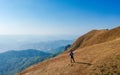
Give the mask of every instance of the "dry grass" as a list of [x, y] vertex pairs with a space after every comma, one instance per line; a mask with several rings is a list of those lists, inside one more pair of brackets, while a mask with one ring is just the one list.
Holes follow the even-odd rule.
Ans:
[[[120, 75], [120, 37], [120, 27], [110, 30], [100, 30], [102, 31], [95, 30], [90, 32], [85, 35], [84, 35], [77, 40], [72, 46], [72, 48], [76, 48], [75, 52], [74, 50], [75, 56], [76, 63], [70, 63], [69, 54], [66, 52], [54, 58], [52, 58], [48, 60], [42, 62], [38, 64], [32, 66], [28, 68], [19, 74], [20, 75]], [[78, 46], [78, 45], [75, 46], [76, 43], [80, 44], [82, 44]], [[82, 43], [80, 42], [83, 38], [84, 36], [84, 40], [82, 40]], [[87, 43], [88, 41], [88, 45]]]
[[80, 37], [75, 41], [70, 49], [71, 51], [71, 49], [75, 50], [80, 47], [81, 48], [89, 46], [96, 44], [99, 44], [105, 42], [111, 41], [120, 37], [120, 27], [115, 28], [110, 30], [93, 30], [84, 35]]

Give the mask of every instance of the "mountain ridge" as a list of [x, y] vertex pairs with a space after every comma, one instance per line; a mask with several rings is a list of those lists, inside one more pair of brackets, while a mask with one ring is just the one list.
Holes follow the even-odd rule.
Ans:
[[74, 49], [72, 50], [78, 49], [75, 47], [81, 47], [82, 48], [87, 46], [91, 46], [92, 45], [101, 43], [113, 40], [120, 37], [120, 33], [119, 35], [120, 31], [120, 26], [109, 30], [107, 29], [97, 30], [93, 30], [78, 38], [73, 44], [70, 49]]

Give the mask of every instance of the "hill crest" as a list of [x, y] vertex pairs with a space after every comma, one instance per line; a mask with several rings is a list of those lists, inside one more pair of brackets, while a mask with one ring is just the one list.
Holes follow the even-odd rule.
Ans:
[[81, 48], [89, 46], [96, 44], [102, 43], [114, 40], [115, 39], [120, 37], [120, 33], [119, 35], [120, 31], [120, 26], [109, 30], [108, 29], [98, 30], [93, 30], [78, 38], [73, 44], [69, 50], [72, 50], [70, 49], [75, 50], [80, 47]]

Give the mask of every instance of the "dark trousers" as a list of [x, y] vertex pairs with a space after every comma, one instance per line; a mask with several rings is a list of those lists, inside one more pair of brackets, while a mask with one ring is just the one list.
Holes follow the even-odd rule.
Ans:
[[74, 57], [72, 55], [70, 61], [72, 62], [70, 63], [75, 63]]

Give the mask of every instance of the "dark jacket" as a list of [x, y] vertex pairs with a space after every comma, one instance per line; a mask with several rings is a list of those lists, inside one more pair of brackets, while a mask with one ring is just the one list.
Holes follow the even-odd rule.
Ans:
[[71, 51], [69, 55], [72, 57], [70, 58], [73, 58], [73, 54], [74, 55], [72, 51]]

